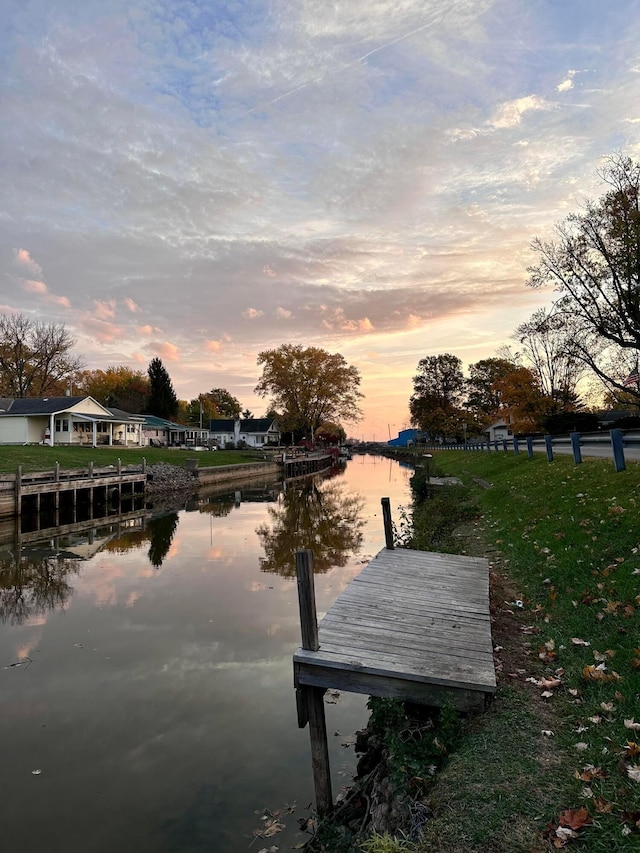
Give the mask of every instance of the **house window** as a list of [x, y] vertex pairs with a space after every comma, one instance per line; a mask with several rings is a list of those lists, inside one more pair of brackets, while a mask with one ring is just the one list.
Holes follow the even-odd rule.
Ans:
[[135, 433], [136, 431], [136, 426], [134, 425], [127, 425], [126, 429], [127, 433]]
[[69, 419], [55, 419], [55, 428], [56, 432], [69, 432]]

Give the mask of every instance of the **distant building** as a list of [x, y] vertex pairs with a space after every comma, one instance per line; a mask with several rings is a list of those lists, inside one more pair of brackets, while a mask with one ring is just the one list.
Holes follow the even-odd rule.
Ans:
[[500, 419], [482, 431], [487, 434], [489, 442], [500, 441], [513, 437], [513, 431], [511, 427], [511, 423], [509, 423], [503, 419]]
[[387, 443], [388, 446], [399, 447], [406, 447], [421, 442], [425, 441], [425, 434], [420, 430], [413, 428], [405, 429], [399, 432], [398, 437], [394, 439], [390, 439]]
[[209, 438], [211, 442], [222, 448], [228, 445], [236, 446], [243, 443], [246, 447], [261, 448], [267, 445], [279, 445], [281, 433], [276, 421], [272, 418], [250, 419], [212, 419], [209, 424]]
[[152, 446], [208, 446], [209, 432], [206, 427], [202, 428], [177, 423], [152, 415], [144, 415], [144, 432], [145, 444]]

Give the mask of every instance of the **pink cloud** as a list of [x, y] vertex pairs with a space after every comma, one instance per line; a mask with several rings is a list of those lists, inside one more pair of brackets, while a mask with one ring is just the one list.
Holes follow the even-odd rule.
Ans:
[[103, 321], [97, 318], [89, 317], [84, 320], [83, 325], [88, 335], [95, 337], [99, 341], [103, 343], [112, 343], [122, 337], [123, 331], [121, 327], [111, 323]]
[[147, 363], [147, 358], [141, 353], [137, 352], [132, 355], [133, 360], [137, 363], [140, 364]]
[[290, 319], [293, 317], [293, 313], [289, 310], [281, 307], [278, 307], [276, 311], [276, 316], [281, 319]]
[[48, 287], [44, 282], [40, 281], [33, 280], [27, 279], [23, 279], [23, 285], [24, 289], [28, 292], [42, 294], [48, 294]]
[[264, 312], [258, 309], [257, 309], [251, 307], [246, 310], [242, 312], [241, 316], [246, 319], [256, 319], [262, 316]]
[[165, 360], [170, 361], [176, 361], [180, 360], [180, 355], [179, 348], [175, 345], [168, 342], [163, 342], [154, 344], [154, 351]]
[[218, 340], [208, 340], [205, 344], [205, 350], [209, 352], [217, 352], [221, 351], [222, 347], [222, 342]]
[[97, 300], [94, 302], [95, 306], [95, 315], [97, 319], [104, 320], [108, 320], [115, 317], [115, 309], [116, 305], [115, 301], [111, 300], [107, 302]]
[[26, 249], [19, 248], [14, 250], [14, 258], [16, 263], [29, 269], [33, 273], [39, 276], [42, 274], [42, 270], [39, 264], [34, 260]]
[[138, 326], [136, 327], [139, 334], [147, 336], [151, 335], [155, 329], [150, 325], [144, 325], [142, 326]]
[[277, 276], [275, 275], [277, 275], [269, 265], [265, 265], [263, 268], [263, 273], [269, 277], [272, 278]]
[[131, 313], [135, 313], [140, 311], [138, 304], [132, 299], [129, 297], [124, 298], [124, 303], [126, 307]]
[[64, 307], [69, 308], [72, 306], [68, 298], [64, 296], [57, 296], [49, 295], [49, 301]]

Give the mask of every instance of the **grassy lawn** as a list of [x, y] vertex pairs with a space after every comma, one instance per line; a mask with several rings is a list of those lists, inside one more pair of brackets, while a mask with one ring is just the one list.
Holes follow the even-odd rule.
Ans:
[[[417, 851], [523, 851], [567, 848], [592, 852], [637, 850], [640, 844], [640, 475], [640, 466], [631, 463], [626, 471], [615, 474], [611, 460], [590, 459], [576, 467], [568, 456], [549, 464], [543, 456], [448, 452], [434, 454], [434, 463], [442, 472], [459, 477], [465, 485], [458, 494], [468, 517], [474, 504], [478, 511], [468, 540], [477, 553], [483, 547], [492, 564], [494, 635], [499, 682], [498, 695], [490, 710], [472, 724], [429, 795], [435, 814]], [[428, 499], [415, 515], [418, 548], [423, 514], [431, 515]]]
[[264, 461], [263, 451], [241, 450], [219, 450], [212, 452], [199, 452], [170, 448], [151, 448], [99, 447], [95, 448], [34, 445], [35, 446], [5, 446], [0, 448], [0, 472], [15, 472], [18, 465], [23, 465], [23, 471], [46, 471], [52, 469], [57, 460], [62, 469], [86, 468], [91, 460], [98, 467], [115, 464], [116, 458], [121, 458], [123, 465], [139, 465], [144, 457], [148, 464], [165, 463], [185, 467], [187, 459], [197, 458], [201, 467], [206, 467]]

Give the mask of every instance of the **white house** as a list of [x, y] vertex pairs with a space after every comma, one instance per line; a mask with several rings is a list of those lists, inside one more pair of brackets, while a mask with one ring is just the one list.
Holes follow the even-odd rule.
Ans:
[[146, 415], [143, 421], [144, 443], [150, 446], [207, 446], [209, 437], [209, 429], [182, 425], [154, 415]]
[[209, 426], [209, 437], [211, 442], [222, 448], [228, 445], [238, 446], [239, 443], [243, 443], [248, 447], [261, 448], [267, 445], [278, 445], [280, 441], [280, 431], [275, 420], [269, 418], [251, 419], [211, 419]]
[[104, 406], [89, 396], [67, 396], [46, 398], [0, 398], [0, 444], [34, 444], [96, 446], [100, 445], [141, 446], [143, 442], [142, 424], [145, 418]]
[[505, 419], [500, 419], [482, 431], [488, 434], [488, 438], [489, 442], [500, 441], [504, 439], [509, 439], [513, 437], [513, 431], [511, 427], [511, 423], [504, 420]]

